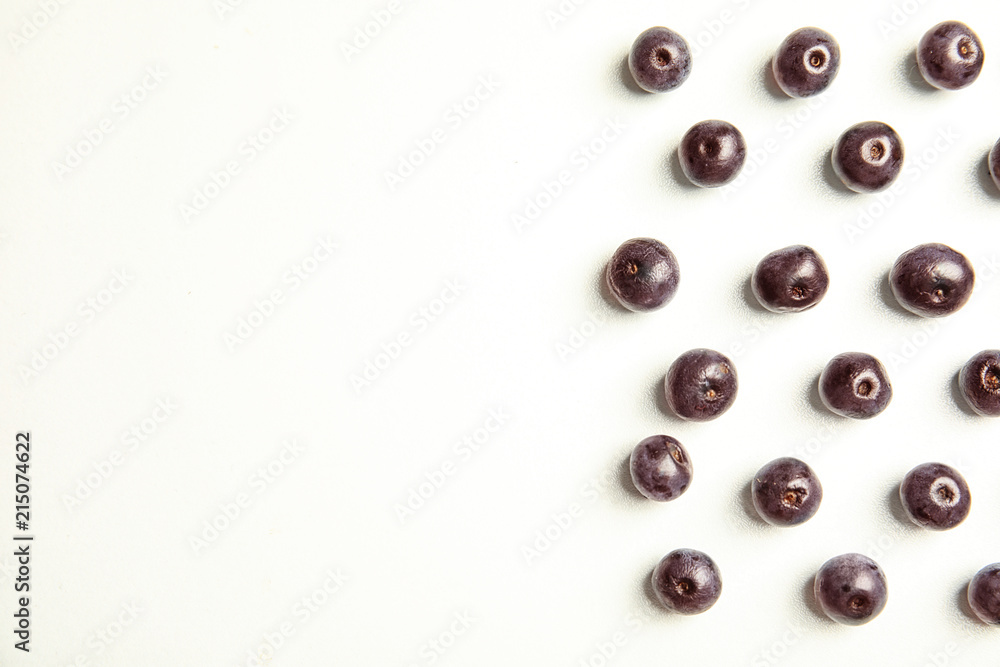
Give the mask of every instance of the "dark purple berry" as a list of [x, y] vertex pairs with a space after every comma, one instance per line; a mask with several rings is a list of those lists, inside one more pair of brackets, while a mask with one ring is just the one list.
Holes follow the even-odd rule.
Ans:
[[747, 149], [743, 136], [737, 128], [728, 122], [717, 120], [706, 120], [695, 124], [684, 135], [678, 148], [678, 157], [685, 176], [694, 184], [701, 187], [716, 187], [724, 185], [737, 177], [745, 161]]
[[971, 507], [971, 496], [967, 483], [960, 473], [952, 467], [939, 463], [927, 463], [916, 467], [907, 474], [900, 486], [900, 498], [907, 515], [915, 524], [933, 530], [945, 530], [953, 528], [966, 519]]
[[665, 27], [652, 27], [640, 34], [633, 44], [629, 56], [629, 69], [637, 84], [643, 89], [652, 93], [667, 92], [681, 85], [690, 74], [692, 63], [690, 51], [687, 42], [677, 33]]
[[879, 565], [869, 558], [860, 554], [852, 553], [835, 557], [826, 562], [817, 573], [814, 585], [814, 593], [817, 601], [826, 615], [838, 623], [855, 626], [865, 624], [877, 616], [885, 607], [887, 600], [887, 583], [885, 575]]
[[879, 360], [868, 354], [856, 352], [848, 352], [836, 356], [827, 363], [819, 379], [819, 391], [821, 399], [828, 409], [839, 415], [856, 419], [868, 419], [881, 413], [891, 401], [892, 389], [885, 369]]
[[675, 295], [679, 282], [679, 266], [676, 258], [669, 248], [659, 241], [649, 238], [636, 238], [624, 242], [614, 253], [606, 268], [606, 278], [611, 292], [624, 307], [632, 311], [641, 312], [654, 310], [666, 305]]
[[840, 51], [838, 43], [829, 33], [814, 27], [806, 27], [797, 30], [787, 36], [779, 47], [772, 60], [772, 69], [778, 85], [788, 96], [802, 98], [818, 94], [827, 88], [837, 75], [840, 61]]
[[632, 481], [639, 492], [649, 499], [663, 502], [675, 499], [686, 491], [691, 481], [693, 472], [690, 458], [681, 443], [673, 437], [662, 435], [655, 435], [642, 440], [634, 449], [630, 458], [630, 469]]
[[1000, 139], [994, 145], [988, 157], [988, 167], [992, 178], [997, 187], [1000, 188]]
[[918, 245], [900, 255], [895, 262], [889, 275], [891, 290], [901, 305], [912, 313], [925, 317], [941, 317], [954, 313], [965, 305], [972, 293], [975, 278], [972, 266], [964, 255], [945, 245], [937, 243]]
[[721, 574], [718, 567], [708, 555], [692, 549], [678, 549], [664, 556], [655, 568], [652, 575], [652, 584], [654, 593], [659, 602], [666, 608], [681, 614], [690, 615], [702, 613], [712, 607], [720, 597], [722, 588]]
[[985, 623], [993, 625], [1000, 625], [1000, 563], [994, 563], [983, 568], [975, 575], [969, 585], [968, 592], [968, 601], [975, 614]]
[[761, 518], [774, 526], [792, 526], [800, 524], [812, 518], [818, 510], [822, 499], [822, 488], [818, 478], [812, 469], [806, 463], [794, 458], [787, 457], [777, 459], [767, 464], [757, 472], [751, 486], [752, 497], [754, 506]]
[[928, 83], [939, 89], [954, 90], [963, 88], [973, 83], [978, 77], [982, 69], [984, 57], [982, 45], [976, 33], [966, 24], [956, 21], [945, 21], [935, 26], [922, 36], [917, 48], [917, 63], [922, 74]]
[[736, 397], [738, 386], [736, 370], [731, 361], [724, 354], [708, 349], [700, 348], [687, 351], [675, 360], [668, 370], [665, 380], [665, 396], [670, 409], [684, 420], [699, 421], [706, 421], [716, 418], [729, 409]]
[[802, 245], [794, 245], [770, 253], [759, 262], [752, 276], [751, 285], [753, 294], [764, 308], [777, 313], [804, 311], [816, 305], [826, 293], [829, 283], [829, 277], [824, 261], [813, 249]]
[[964, 365], [959, 374], [959, 384], [963, 395], [971, 408], [979, 415], [993, 417], [1000, 416], [1000, 350], [984, 350], [974, 356]]
[[904, 157], [904, 148], [900, 137], [889, 125], [876, 121], [868, 121], [853, 125], [839, 137], [832, 152], [832, 162], [836, 174], [849, 189], [861, 193], [871, 193], [886, 189], [895, 181], [901, 170]]

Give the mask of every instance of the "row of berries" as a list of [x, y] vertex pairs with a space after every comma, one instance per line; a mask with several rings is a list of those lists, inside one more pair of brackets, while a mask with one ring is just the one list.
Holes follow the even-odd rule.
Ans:
[[[964, 255], [944, 244], [931, 243], [917, 246], [899, 255], [888, 275], [891, 289], [902, 308], [922, 317], [942, 317], [960, 310], [971, 297], [975, 280], [974, 268]], [[680, 271], [676, 255], [657, 239], [637, 238], [624, 242], [615, 252], [606, 266], [605, 276], [610, 292], [623, 307], [641, 313], [662, 308], [673, 299], [679, 287]], [[687, 352], [672, 364], [666, 376], [665, 389], [667, 404], [683, 420], [704, 421], [718, 417], [732, 405], [737, 391], [737, 375], [731, 360], [714, 350], [698, 349]], [[769, 253], [757, 265], [750, 279], [753, 294], [763, 307], [775, 313], [799, 312], [815, 307], [826, 294], [830, 280], [825, 262], [814, 249], [797, 244]], [[819, 391], [824, 404], [839, 415], [860, 419], [871, 418], [886, 409], [893, 394], [884, 366], [872, 355], [849, 351], [829, 361], [820, 377]], [[1000, 350], [983, 350], [969, 360], [960, 373], [962, 393], [976, 414], [1000, 417]]]
[[[779, 87], [790, 97], [803, 98], [819, 94], [831, 85], [839, 70], [841, 56], [839, 44], [833, 36], [819, 28], [807, 27], [793, 32], [783, 40], [772, 59], [772, 70]], [[919, 69], [927, 82], [938, 89], [955, 90], [969, 86], [979, 77], [985, 56], [980, 39], [968, 25], [957, 21], [945, 21], [929, 29], [919, 41], [916, 52]], [[681, 35], [666, 27], [652, 27], [640, 34], [633, 44], [629, 56], [629, 68], [637, 84], [644, 90], [654, 93], [668, 92], [680, 86], [691, 75], [692, 59], [688, 43]]]
[[[973, 266], [962, 253], [940, 243], [928, 243], [919, 245], [901, 254], [894, 263], [889, 273], [890, 288], [901, 306], [915, 315], [926, 317], [940, 317], [952, 314], [962, 308], [970, 299], [975, 281]], [[680, 281], [680, 270], [676, 256], [665, 244], [653, 238], [633, 238], [620, 245], [606, 265], [605, 277], [610, 291], [623, 307], [636, 312], [653, 311], [666, 305], [675, 297]], [[825, 263], [816, 251], [804, 245], [793, 245], [771, 252], [758, 263], [751, 277], [752, 292], [763, 307], [775, 313], [801, 312], [817, 305], [826, 294], [829, 284], [829, 274]]]
[[[814, 580], [814, 595], [819, 605], [831, 619], [846, 625], [859, 625], [869, 622], [882, 612], [888, 600], [887, 578], [881, 567], [870, 558], [854, 552], [832, 558], [821, 567]], [[824, 491], [815, 473], [805, 462], [788, 457], [772, 461], [758, 471], [751, 484], [753, 506], [763, 520], [774, 526], [796, 526], [808, 520], [818, 511]], [[955, 469], [941, 463], [927, 463], [910, 470], [900, 485], [899, 495], [906, 514], [915, 525], [934, 530], [949, 530], [964, 521], [971, 509], [971, 495], [964, 477]], [[712, 607], [721, 596], [722, 584], [720, 569], [706, 553], [690, 549], [679, 549], [665, 556], [654, 570], [652, 577], [654, 594], [664, 607], [683, 614], [701, 613]], [[649, 499], [662, 502], [674, 500], [688, 488], [693, 472], [690, 458], [680, 442], [670, 436], [652, 436], [639, 443], [632, 452], [630, 466], [632, 480], [637, 489]], [[988, 624], [1000, 624], [1000, 562], [981, 569], [970, 583], [967, 596], [970, 606], [979, 618]]]
[[[878, 192], [891, 186], [902, 170], [904, 147], [899, 135], [888, 123], [867, 121], [850, 126], [838, 139], [831, 153], [834, 170], [846, 187], [858, 193]], [[795, 31], [784, 40], [772, 59], [772, 70], [779, 87], [791, 97], [801, 98], [816, 95], [830, 86], [837, 74], [841, 58], [839, 45], [832, 35], [817, 28], [807, 27]], [[685, 133], [678, 147], [678, 157], [685, 176], [699, 187], [718, 187], [733, 181], [743, 168], [747, 153], [746, 142], [741, 132], [731, 123], [720, 120], [706, 120], [695, 124]], [[918, 66], [927, 82], [939, 89], [956, 90], [972, 84], [981, 73], [984, 57], [982, 45], [976, 33], [962, 22], [946, 21], [931, 28], [920, 41], [917, 51]], [[665, 27], [654, 27], [645, 31], [635, 40], [629, 55], [629, 68], [638, 86], [649, 92], [667, 92], [681, 85], [691, 73], [692, 61], [688, 44], [679, 34]], [[1000, 189], [1000, 143], [999, 139], [988, 155], [989, 169], [995, 183]]]

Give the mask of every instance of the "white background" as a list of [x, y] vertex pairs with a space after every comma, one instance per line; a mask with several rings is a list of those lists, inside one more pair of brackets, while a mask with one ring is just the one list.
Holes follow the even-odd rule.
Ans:
[[[235, 8], [208, 0], [152, 3], [10, 0], [0, 13], [0, 203], [0, 340], [3, 526], [0, 664], [9, 665], [650, 665], [894, 664], [992, 665], [1000, 639], [959, 603], [974, 572], [1000, 558], [999, 421], [972, 416], [956, 402], [955, 373], [974, 352], [997, 346], [998, 193], [986, 175], [984, 155], [1000, 134], [1000, 13], [993, 2], [770, 1], [477, 3], [430, 0], [354, 3], [247, 0]], [[944, 242], [969, 255], [979, 278], [966, 308], [945, 320], [921, 320], [900, 310], [887, 290], [885, 274], [899, 253], [923, 242]], [[662, 311], [637, 316], [608, 304], [598, 277], [616, 245], [633, 236], [656, 236], [678, 255], [682, 278], [676, 299]], [[732, 355], [742, 386], [732, 410], [711, 423], [684, 424], [666, 412], [659, 392], [664, 371], [680, 352], [704, 345]], [[894, 125], [907, 146], [907, 169], [893, 198], [851, 194], [831, 180], [828, 151], [842, 130], [865, 119]], [[842, 628], [815, 613], [811, 577], [827, 558], [852, 550], [874, 555], [887, 572], [891, 597], [882, 616], [864, 627]], [[830, 267], [831, 291], [816, 309], [797, 315], [768, 315], [748, 300], [747, 278], [763, 254], [796, 242], [816, 247]], [[764, 73], [773, 50], [790, 30], [819, 25], [840, 40], [843, 66], [827, 97], [811, 105], [776, 94]], [[907, 470], [931, 459], [959, 466], [975, 495], [970, 519], [950, 533], [924, 533], [900, 519], [895, 487]], [[818, 404], [815, 381], [828, 358], [847, 350], [868, 351], [885, 361], [896, 395], [885, 413], [866, 423], [835, 418]], [[748, 482], [761, 464], [793, 454], [812, 464], [826, 489], [821, 511], [794, 530], [766, 527], [748, 509]], [[690, 124], [724, 118], [743, 130], [752, 154], [738, 189], [702, 191], [683, 183], [672, 152]], [[725, 582], [720, 602], [698, 617], [673, 617], [651, 603], [646, 582], [658, 558], [678, 547], [700, 548], [718, 561]], [[981, 78], [963, 92], [935, 92], [920, 81], [911, 52], [925, 29], [952, 17], [973, 25], [988, 53]], [[14, 434], [32, 433], [32, 652], [12, 649]], [[693, 73], [681, 88], [662, 96], [637, 93], [622, 64], [633, 38], [652, 25], [668, 25], [696, 44]], [[695, 481], [685, 496], [666, 506], [646, 501], [629, 488], [625, 460], [636, 442], [656, 432], [678, 436], [693, 457]], [[386, 180], [428, 140], [435, 148], [399, 183]], [[505, 422], [485, 439], [482, 431], [492, 410]], [[399, 512], [420, 491], [429, 497], [409, 515]], [[288, 272], [304, 266], [313, 271], [298, 285]]]

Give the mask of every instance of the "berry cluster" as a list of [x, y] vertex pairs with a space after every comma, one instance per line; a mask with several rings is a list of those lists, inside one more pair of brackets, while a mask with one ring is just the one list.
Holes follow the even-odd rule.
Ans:
[[[891, 186], [902, 170], [904, 151], [902, 140], [893, 128], [883, 122], [868, 121], [855, 124], [841, 134], [830, 153], [834, 170], [847, 188], [860, 193], [878, 192]], [[820, 94], [832, 84], [839, 70], [841, 56], [839, 44], [833, 36], [819, 28], [807, 27], [795, 31], [786, 37], [773, 56], [771, 69], [779, 89], [791, 97], [804, 98]], [[917, 62], [924, 79], [937, 89], [956, 90], [970, 86], [980, 75], [985, 57], [981, 42], [971, 27], [957, 21], [945, 21], [931, 28], [921, 39], [917, 48]], [[677, 149], [683, 173], [695, 185], [708, 188], [725, 185], [738, 176], [746, 160], [747, 148], [742, 133], [730, 123], [720, 120], [706, 120], [695, 124], [683, 137]], [[629, 69], [637, 85], [647, 92], [664, 93], [679, 87], [691, 75], [692, 59], [688, 44], [681, 35], [665, 27], [653, 27], [640, 34], [633, 44], [628, 59]], [[988, 164], [993, 180], [1000, 189], [1000, 143], [999, 139], [989, 153]]]
[[[889, 274], [890, 289], [903, 308], [921, 317], [944, 317], [962, 308], [971, 297], [976, 275], [967, 257], [946, 245], [929, 242], [900, 254]], [[671, 301], [679, 288], [680, 270], [676, 256], [666, 245], [653, 238], [634, 238], [620, 245], [607, 264], [606, 279], [611, 293], [622, 306], [638, 313], [660, 309]], [[733, 405], [739, 386], [733, 361], [717, 351], [701, 348], [685, 352], [670, 365], [663, 384], [667, 405], [681, 419], [695, 421], [715, 420]], [[751, 277], [752, 293], [764, 308], [775, 313], [797, 313], [814, 307], [825, 297], [830, 281], [826, 263], [814, 249], [799, 244], [774, 251], [759, 261]], [[872, 559], [854, 553], [833, 557], [817, 571], [813, 592], [820, 607], [832, 620], [851, 626], [869, 622], [885, 608], [888, 588], [885, 573]], [[889, 188], [901, 171], [905, 150], [898, 134], [883, 122], [863, 122], [850, 127], [838, 139], [831, 153], [834, 170], [847, 187], [862, 194]], [[835, 414], [852, 419], [871, 419], [889, 407], [893, 390], [884, 366], [873, 355], [848, 351], [829, 360], [819, 377], [819, 394], [824, 405]], [[819, 510], [824, 491], [816, 474], [805, 462], [789, 457], [773, 460], [758, 471], [751, 483], [752, 503], [763, 521], [775, 526], [795, 526], [811, 519]], [[960, 472], [942, 463], [925, 463], [911, 470], [901, 482], [898, 495], [911, 522], [933, 531], [957, 527], [970, 514], [971, 493]], [[835, 79], [841, 59], [839, 44], [830, 34], [815, 28], [802, 28], [787, 36], [774, 55], [771, 66], [777, 85], [790, 97], [804, 98], [823, 92]], [[748, 151], [745, 139], [736, 127], [722, 120], [705, 120], [688, 129], [677, 150], [684, 175], [698, 187], [718, 187], [735, 179], [742, 168]], [[708, 555], [692, 549], [678, 549], [664, 556], [651, 573], [655, 596], [664, 607], [683, 614], [698, 614], [712, 607], [722, 594], [720, 569]], [[977, 35], [963, 23], [948, 20], [930, 29], [920, 41], [916, 54], [920, 71], [930, 85], [954, 91], [974, 83], [983, 66], [983, 47]], [[630, 455], [630, 474], [635, 487], [645, 497], [658, 502], [674, 501], [690, 487], [693, 474], [692, 458], [677, 438], [656, 434], [641, 441]], [[641, 89], [659, 94], [679, 87], [691, 74], [692, 58], [686, 41], [673, 30], [654, 26], [634, 41], [627, 63]], [[1000, 417], [1000, 350], [985, 350], [970, 358], [958, 374], [962, 396], [976, 414]], [[1000, 625], [1000, 563], [993, 563], [975, 575], [967, 588], [970, 606], [985, 623]], [[989, 153], [989, 170], [1000, 189], [1000, 140]]]

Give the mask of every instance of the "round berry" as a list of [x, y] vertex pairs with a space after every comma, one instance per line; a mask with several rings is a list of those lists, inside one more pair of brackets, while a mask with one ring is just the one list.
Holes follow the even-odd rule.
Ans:
[[993, 181], [999, 189], [1000, 187], [1000, 139], [994, 144], [994, 145], [988, 156], [988, 168]]
[[738, 386], [736, 370], [729, 358], [714, 350], [698, 348], [686, 352], [676, 359], [668, 370], [665, 380], [665, 396], [670, 409], [681, 419], [693, 421], [706, 421], [714, 419], [729, 409], [736, 397]]
[[752, 497], [754, 506], [761, 518], [774, 526], [793, 526], [803, 523], [813, 517], [818, 510], [822, 499], [822, 487], [814, 471], [803, 461], [789, 457], [773, 460], [759, 470], [755, 476], [751, 486]]
[[945, 245], [936, 242], [917, 246], [901, 254], [894, 263], [889, 276], [891, 290], [901, 305], [910, 312], [925, 317], [940, 317], [952, 314], [964, 306], [971, 296], [975, 279], [972, 265], [964, 255]]
[[686, 491], [692, 479], [692, 467], [690, 459], [686, 451], [679, 441], [672, 437], [663, 435], [655, 435], [642, 440], [634, 449], [630, 458], [630, 471], [632, 480], [637, 490], [651, 500], [663, 502], [675, 499]]
[[773, 312], [779, 313], [804, 311], [816, 305], [826, 294], [829, 284], [829, 278], [826, 266], [821, 257], [812, 249], [803, 245], [793, 245], [773, 252], [764, 257], [757, 265], [751, 279], [751, 288], [754, 295], [763, 307]]
[[640, 34], [633, 44], [628, 59], [630, 71], [636, 82], [642, 89], [652, 93], [667, 92], [680, 86], [690, 74], [692, 62], [689, 46], [681, 35], [665, 27], [652, 27]]
[[958, 525], [968, 516], [971, 506], [971, 496], [967, 483], [960, 473], [952, 467], [938, 463], [927, 463], [916, 467], [907, 474], [900, 486], [900, 499], [909, 518], [917, 525], [933, 530], [948, 530]]
[[659, 241], [651, 238], [636, 238], [624, 242], [614, 253], [606, 268], [606, 278], [611, 292], [625, 308], [638, 312], [655, 310], [669, 303], [675, 295], [679, 284], [679, 267], [676, 257], [668, 247]]
[[707, 554], [691, 549], [678, 549], [664, 556], [652, 572], [652, 585], [655, 596], [663, 606], [675, 612], [687, 615], [699, 614], [711, 608], [721, 596], [722, 584], [721, 575], [718, 567]]
[[779, 86], [788, 96], [802, 98], [818, 94], [827, 88], [837, 75], [840, 61], [840, 48], [833, 36], [822, 30], [812, 27], [804, 27], [789, 34], [779, 47], [772, 60], [772, 70]]
[[826, 615], [838, 623], [855, 626], [865, 624], [879, 615], [887, 603], [887, 583], [885, 575], [881, 568], [875, 561], [861, 554], [852, 553], [835, 557], [826, 562], [815, 576], [814, 593], [817, 601]]
[[839, 137], [832, 152], [832, 162], [836, 174], [849, 189], [861, 193], [871, 193], [886, 189], [895, 181], [901, 171], [904, 157], [904, 149], [901, 139], [894, 129], [885, 123], [874, 121], [868, 121], [853, 125]]
[[927, 82], [938, 89], [955, 90], [971, 85], [978, 77], [982, 69], [984, 57], [982, 45], [976, 33], [966, 24], [956, 21], [945, 21], [935, 26], [925, 33], [919, 42], [917, 49], [917, 63], [921, 73]]
[[701, 187], [719, 187], [735, 179], [741, 170], [745, 161], [747, 149], [744, 137], [736, 127], [726, 121], [716, 120], [706, 120], [695, 124], [684, 135], [678, 148], [678, 155], [682, 170], [687, 178], [694, 184]]
[[848, 352], [836, 356], [828, 362], [821, 374], [819, 381], [819, 393], [824, 405], [833, 412], [839, 415], [856, 419], [866, 419], [874, 417], [883, 411], [891, 401], [892, 389], [885, 369], [879, 360], [868, 354], [856, 352]]
[[959, 374], [959, 383], [963, 396], [971, 408], [979, 415], [993, 417], [1000, 416], [1000, 350], [983, 350], [971, 358], [962, 368]]
[[980, 570], [973, 578], [969, 585], [968, 592], [968, 601], [975, 614], [985, 623], [993, 625], [1000, 625], [1000, 563], [993, 563]]

